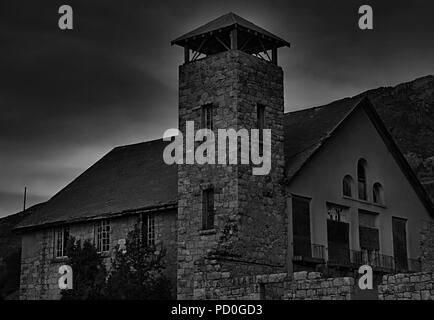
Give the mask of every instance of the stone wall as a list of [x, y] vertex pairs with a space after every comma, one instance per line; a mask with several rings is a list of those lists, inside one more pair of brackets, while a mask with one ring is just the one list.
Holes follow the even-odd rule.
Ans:
[[385, 275], [377, 289], [360, 291], [357, 287], [357, 279], [350, 277], [323, 278], [321, 273], [303, 271], [294, 273], [292, 278], [287, 277], [287, 273], [262, 275], [255, 275], [231, 278], [229, 273], [223, 273], [222, 278], [195, 280], [194, 299], [232, 299], [237, 300], [241, 299], [290, 300], [357, 300], [361, 299], [400, 300], [434, 300], [434, 273], [426, 272], [405, 274]]
[[[283, 73], [281, 68], [240, 51], [232, 50], [182, 65], [179, 70], [179, 127], [185, 138], [186, 121], [194, 121], [197, 129], [201, 121], [201, 105], [213, 104], [213, 130], [232, 128], [236, 130], [243, 128], [249, 130], [256, 127], [256, 110], [258, 102], [266, 107], [265, 120], [267, 128], [272, 128], [271, 173], [265, 176], [253, 176], [251, 165], [240, 165], [240, 156], [238, 152], [238, 164], [229, 165], [189, 164], [178, 165], [178, 299], [193, 298], [193, 289], [195, 277], [202, 277], [207, 273], [213, 273], [212, 277], [217, 277], [216, 273], [231, 273], [231, 277], [281, 271], [285, 262], [286, 234], [285, 221], [283, 138]], [[202, 191], [213, 186], [215, 196], [214, 203], [215, 217], [214, 230], [202, 230]]]
[[380, 300], [434, 300], [434, 274], [431, 272], [420, 272], [422, 273], [405, 274], [387, 275], [383, 276], [383, 282], [378, 288]]
[[[63, 258], [55, 258], [54, 251], [54, 229], [44, 229], [33, 231], [25, 232], [22, 237], [22, 245], [20, 291], [20, 300], [34, 300], [47, 299], [51, 300], [60, 298], [60, 290], [58, 287], [58, 280], [60, 276], [58, 270], [60, 266], [67, 263], [67, 259]], [[171, 280], [174, 290], [173, 295], [175, 296], [176, 289], [176, 210], [171, 211], [155, 213], [156, 246], [163, 245], [166, 251], [166, 274]], [[119, 239], [126, 239], [128, 232], [133, 229], [138, 220], [138, 215], [111, 219], [110, 253], [104, 254], [104, 262], [108, 270], [110, 270], [111, 260], [114, 256], [116, 247]], [[90, 222], [70, 225], [70, 235], [78, 240], [94, 240], [94, 223]]]
[[350, 300], [353, 298], [355, 281], [352, 277], [328, 278], [322, 278], [321, 274], [317, 272], [309, 272], [304, 271], [294, 273], [293, 278], [289, 278], [286, 273], [247, 276], [231, 278], [229, 273], [223, 273], [223, 278], [209, 280], [195, 281], [194, 299], [232, 299], [236, 300], [240, 299], [291, 300]]
[[303, 271], [294, 273], [293, 281], [285, 282], [284, 299], [293, 300], [351, 300], [354, 293], [354, 286], [355, 282], [354, 278], [350, 277], [326, 278], [321, 278], [321, 274], [317, 272], [310, 272]]
[[426, 221], [423, 225], [421, 232], [421, 241], [420, 245], [421, 249], [421, 257], [422, 271], [427, 272], [434, 272], [434, 222], [430, 222]]

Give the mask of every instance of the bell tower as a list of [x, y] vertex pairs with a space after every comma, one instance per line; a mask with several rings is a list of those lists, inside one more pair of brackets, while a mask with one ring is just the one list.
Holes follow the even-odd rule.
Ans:
[[219, 129], [245, 129], [249, 132], [253, 129], [271, 129], [271, 169], [267, 175], [253, 175], [251, 164], [242, 164], [240, 160], [240, 146], [237, 151], [238, 163], [197, 164], [178, 164], [178, 253], [177, 290], [179, 299], [202, 299], [212, 297], [212, 293], [206, 287], [207, 281], [221, 281], [236, 276], [285, 271], [287, 232], [285, 210], [284, 169], [284, 143], [283, 120], [284, 112], [283, 89], [283, 71], [278, 65], [278, 48], [288, 46], [289, 43], [233, 13], [228, 13], [176, 39], [171, 43], [184, 48], [184, 63], [179, 68], [179, 128], [184, 138], [184, 161], [189, 143], [186, 128], [187, 121], [194, 121], [195, 130], [202, 128], [212, 129], [216, 136]]

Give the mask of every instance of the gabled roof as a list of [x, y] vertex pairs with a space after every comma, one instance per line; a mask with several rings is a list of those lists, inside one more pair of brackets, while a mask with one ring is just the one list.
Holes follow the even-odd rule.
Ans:
[[[169, 142], [155, 140], [147, 142], [115, 148], [44, 204], [32, 208], [32, 212], [18, 225], [18, 229], [30, 228], [98, 219], [105, 217], [132, 213], [140, 211], [172, 208], [177, 205], [177, 165], [165, 165], [162, 155], [164, 148]], [[343, 99], [324, 106], [284, 114], [285, 158], [286, 175], [289, 183], [328, 141], [344, 121], [358, 108], [363, 108], [371, 120], [393, 156], [429, 212], [434, 215], [434, 207], [427, 194], [388, 132], [372, 105], [367, 98], [357, 97]]]
[[358, 108], [363, 108], [372, 122], [385, 143], [389, 151], [414, 189], [429, 213], [434, 216], [434, 206], [426, 191], [406, 160], [396, 144], [368, 98], [359, 96], [339, 100], [324, 106], [302, 110], [285, 114], [284, 122], [285, 150], [285, 165], [288, 182], [290, 183], [293, 178], [302, 171], [303, 167], [314, 157], [318, 150], [325, 146], [327, 142], [344, 121]]
[[113, 215], [124, 214], [140, 210], [149, 210], [177, 204], [177, 167], [166, 165], [163, 161], [162, 155], [165, 146], [169, 143], [162, 140], [155, 140], [137, 144], [118, 147], [112, 150], [67, 186], [29, 215], [18, 225], [17, 229], [67, 222], [76, 222]]
[[275, 47], [290, 46], [290, 43], [275, 35], [249, 21], [239, 16], [234, 13], [230, 12], [215, 19], [177, 38], [171, 42], [172, 45], [176, 44], [184, 47], [187, 42], [194, 42], [198, 38], [203, 37], [212, 33], [217, 33], [229, 29], [236, 27], [242, 29], [247, 32], [261, 36], [273, 42]]
[[301, 168], [332, 133], [338, 125], [355, 107], [361, 99], [354, 100], [350, 98], [346, 98], [331, 103], [327, 105], [313, 108], [305, 109], [293, 112], [286, 113], [284, 116], [284, 130], [285, 142], [284, 146], [285, 154], [285, 163], [287, 178], [290, 180]]

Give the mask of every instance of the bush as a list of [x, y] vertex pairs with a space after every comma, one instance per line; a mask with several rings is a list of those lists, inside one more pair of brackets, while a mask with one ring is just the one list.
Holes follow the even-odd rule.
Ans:
[[105, 281], [107, 276], [107, 272], [105, 266], [104, 266], [102, 257], [98, 254], [96, 249], [92, 243], [87, 239], [82, 246], [80, 241], [75, 241], [73, 238], [69, 239], [66, 252], [69, 259], [68, 263], [71, 267], [73, 271], [73, 290], [61, 290], [62, 300], [92, 300], [104, 298]]
[[134, 300], [138, 299], [142, 300], [159, 299], [171, 299], [170, 287], [170, 283], [163, 273], [164, 268], [162, 261], [164, 255], [163, 251], [156, 251], [155, 246], [147, 246], [142, 243], [140, 228], [136, 228], [129, 233], [126, 242], [125, 250], [119, 247], [112, 262], [112, 270], [108, 279], [105, 292], [108, 299], [127, 299]]

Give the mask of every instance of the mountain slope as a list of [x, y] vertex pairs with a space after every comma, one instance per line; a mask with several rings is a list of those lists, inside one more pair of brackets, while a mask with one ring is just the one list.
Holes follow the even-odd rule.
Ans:
[[434, 200], [434, 75], [419, 78], [413, 81], [401, 84], [394, 87], [383, 87], [367, 91], [357, 96], [368, 96], [401, 150], [407, 159], [433, 200]]

